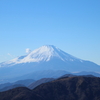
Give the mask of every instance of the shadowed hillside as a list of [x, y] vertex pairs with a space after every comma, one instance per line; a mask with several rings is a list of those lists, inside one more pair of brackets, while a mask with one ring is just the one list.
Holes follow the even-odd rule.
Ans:
[[0, 93], [0, 100], [100, 100], [100, 78], [94, 77], [76, 76], [72, 76], [74, 77], [65, 77], [52, 81], [53, 82], [44, 83], [35, 88], [36, 89], [30, 90], [24, 87], [23, 88], [19, 87], [21, 88], [17, 88], [4, 92]]

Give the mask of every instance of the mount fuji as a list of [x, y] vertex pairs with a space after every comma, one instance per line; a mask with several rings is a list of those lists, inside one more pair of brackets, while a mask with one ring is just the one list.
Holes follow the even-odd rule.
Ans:
[[56, 47], [52, 45], [46, 45], [44, 46], [43, 46], [31, 52], [27, 55], [25, 56], [21, 56], [19, 57], [4, 63], [3, 64], [3, 65], [7, 64], [11, 64], [9, 65], [11, 66], [15, 64], [28, 63], [35, 62], [39, 62], [37, 63], [42, 62], [48, 62], [53, 59], [58, 59], [64, 62], [72, 61], [76, 61], [83, 62], [83, 60], [77, 58], [68, 54]]
[[29, 54], [22, 56], [16, 58], [6, 62], [0, 63], [0, 77], [1, 79], [5, 78], [9, 78], [16, 77], [30, 73], [38, 71], [51, 70], [56, 70], [54, 71], [60, 70], [69, 71], [67, 72], [72, 72], [87, 71], [100, 72], [100, 66], [90, 61], [83, 60], [75, 57], [67, 53], [52, 45], [45, 45], [35, 50], [30, 52]]

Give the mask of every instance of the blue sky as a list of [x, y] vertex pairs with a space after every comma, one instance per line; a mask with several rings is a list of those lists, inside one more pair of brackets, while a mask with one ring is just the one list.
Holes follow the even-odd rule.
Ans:
[[6, 61], [19, 56], [27, 54], [25, 52], [26, 48], [31, 48], [29, 49], [33, 50], [43, 45], [49, 44], [54, 45], [66, 52], [72, 55], [85, 60], [89, 60], [94, 62], [100, 65], [100, 0], [0, 0], [0, 62]]

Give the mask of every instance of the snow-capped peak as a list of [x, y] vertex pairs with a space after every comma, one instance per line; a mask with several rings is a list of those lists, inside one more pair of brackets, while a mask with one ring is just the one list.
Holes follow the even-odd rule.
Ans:
[[54, 57], [55, 57], [64, 61], [73, 61], [77, 59], [77, 58], [74, 57], [64, 52], [58, 48], [52, 45], [45, 45], [41, 47], [37, 49], [36, 49], [28, 54], [29, 55], [19, 57], [14, 59], [8, 62], [10, 63], [8, 64], [12, 63], [16, 63], [14, 64], [21, 63], [33, 62], [48, 61]]

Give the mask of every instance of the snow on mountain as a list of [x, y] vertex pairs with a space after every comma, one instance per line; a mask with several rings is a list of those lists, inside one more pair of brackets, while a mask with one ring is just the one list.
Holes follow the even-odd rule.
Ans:
[[21, 56], [7, 62], [4, 63], [7, 64], [15, 64], [24, 63], [37, 62], [46, 61], [46, 62], [51, 60], [53, 57], [56, 58], [60, 59], [61, 60], [66, 62], [67, 61], [72, 61], [79, 60], [81, 62], [84, 60], [79, 59], [64, 52], [58, 48], [52, 45], [45, 45], [41, 47], [29, 53], [29, 54], [25, 56]]

